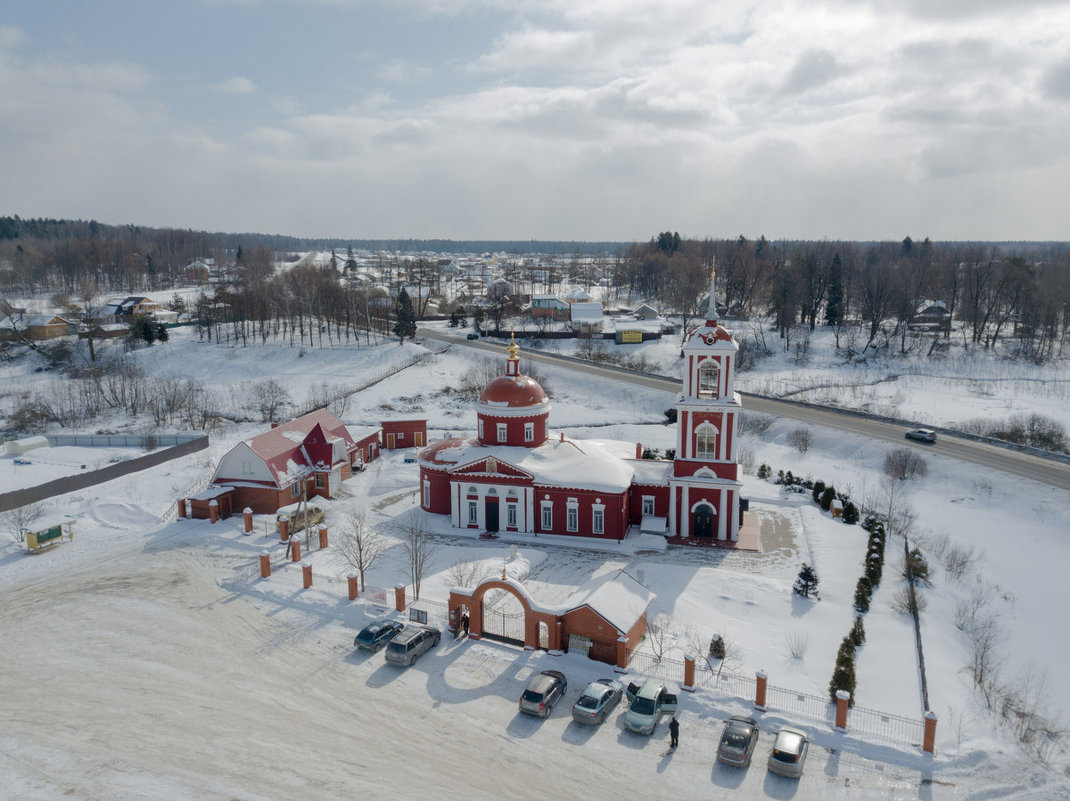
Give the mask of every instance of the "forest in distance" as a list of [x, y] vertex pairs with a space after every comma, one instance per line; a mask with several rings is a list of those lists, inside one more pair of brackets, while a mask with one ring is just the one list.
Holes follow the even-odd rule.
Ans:
[[[315, 330], [347, 339], [364, 331], [389, 331], [391, 311], [372, 301], [372, 292], [408, 286], [421, 315], [433, 297], [439, 314], [475, 310], [496, 324], [520, 313], [531, 294], [556, 292], [567, 286], [593, 290], [608, 308], [625, 307], [644, 301], [687, 322], [699, 314], [707, 295], [711, 265], [716, 264], [718, 302], [727, 316], [738, 319], [766, 319], [781, 340], [790, 340], [794, 331], [824, 325], [855, 328], [862, 333], [862, 351], [876, 347], [906, 348], [921, 305], [934, 303], [947, 311], [947, 322], [938, 333], [966, 347], [1004, 348], [1009, 356], [1037, 361], [1061, 357], [1070, 338], [1070, 243], [953, 243], [905, 238], [898, 242], [793, 241], [758, 239], [692, 239], [667, 230], [637, 243], [609, 243], [593, 252], [511, 251], [505, 243], [451, 243], [498, 245], [493, 251], [443, 250], [367, 250], [357, 240], [331, 251], [330, 262], [307, 263], [298, 257], [317, 242], [269, 235], [224, 234], [74, 221], [0, 218], [0, 291], [7, 297], [49, 296], [85, 307], [107, 294], [163, 291], [191, 284], [185, 268], [193, 259], [212, 259], [220, 268], [220, 277], [204, 285], [193, 311], [210, 336], [224, 328], [241, 342]], [[460, 285], [445, 270], [457, 254], [496, 252], [479, 282]], [[451, 245], [426, 239], [421, 244]]]

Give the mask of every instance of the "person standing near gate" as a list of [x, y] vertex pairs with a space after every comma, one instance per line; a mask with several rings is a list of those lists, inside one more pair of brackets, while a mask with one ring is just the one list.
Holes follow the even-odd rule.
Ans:
[[679, 726], [679, 722], [674, 715], [669, 724], [670, 740], [670, 748], [674, 749], [678, 746]]
[[469, 633], [469, 629], [470, 623], [468, 613], [463, 613], [461, 620], [461, 625], [464, 636], [468, 637]]

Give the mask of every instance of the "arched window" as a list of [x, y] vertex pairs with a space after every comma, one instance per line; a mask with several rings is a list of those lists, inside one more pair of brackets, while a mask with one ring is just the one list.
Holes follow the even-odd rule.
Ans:
[[707, 359], [700, 364], [699, 369], [699, 396], [704, 396], [717, 397], [719, 388], [719, 366], [717, 362], [711, 359]]
[[495, 488], [493, 487], [492, 487], [487, 490], [487, 496], [496, 496], [497, 492]]
[[717, 430], [714, 426], [707, 422], [702, 424], [695, 429], [695, 454], [696, 458], [716, 458], [717, 450]]

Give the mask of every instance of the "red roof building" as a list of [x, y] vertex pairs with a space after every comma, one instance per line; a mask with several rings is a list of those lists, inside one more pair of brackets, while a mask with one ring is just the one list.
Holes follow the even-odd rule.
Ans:
[[[326, 410], [321, 409], [272, 428], [237, 445], [221, 459], [212, 480], [212, 486], [227, 486], [233, 488], [232, 507], [238, 511], [248, 506], [255, 513], [274, 513], [278, 508], [312, 496], [332, 497], [340, 490], [341, 482], [377, 454], [378, 450], [367, 446], [368, 436], [356, 441], [345, 425]], [[370, 438], [375, 441], [379, 437], [376, 431]]]

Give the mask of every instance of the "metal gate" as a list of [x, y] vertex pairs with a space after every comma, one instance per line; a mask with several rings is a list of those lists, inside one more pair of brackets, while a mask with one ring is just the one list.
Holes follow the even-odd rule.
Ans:
[[496, 609], [484, 598], [482, 609], [482, 621], [483, 629], [481, 636], [486, 638], [520, 646], [525, 646], [525, 615], [523, 611], [510, 613]]

